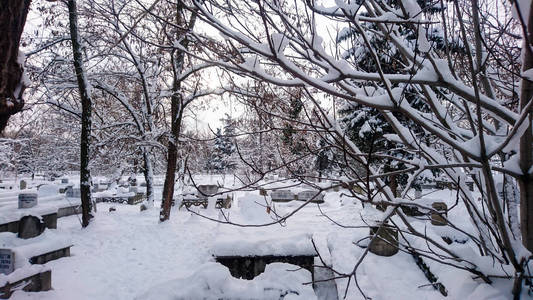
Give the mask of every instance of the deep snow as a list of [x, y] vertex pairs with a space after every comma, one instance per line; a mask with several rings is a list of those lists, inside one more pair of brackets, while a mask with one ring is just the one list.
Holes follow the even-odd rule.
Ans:
[[[70, 257], [49, 262], [45, 265], [52, 269], [52, 291], [36, 293], [16, 292], [10, 299], [100, 299], [168, 299], [204, 297], [218, 299], [220, 289], [209, 296], [200, 290], [198, 280], [205, 282], [213, 281], [214, 286], [221, 287], [225, 295], [235, 295], [242, 290], [241, 299], [256, 298], [259, 289], [287, 281], [294, 285], [308, 276], [304, 274], [280, 275], [287, 266], [273, 266], [273, 273], [265, 273], [263, 278], [253, 283], [228, 277], [227, 269], [214, 263], [212, 254], [218, 251], [231, 252], [233, 243], [235, 253], [255, 249], [259, 252], [270, 251], [310, 251], [308, 241], [312, 237], [326, 263], [332, 265], [337, 271], [350, 273], [364, 249], [353, 244], [368, 234], [368, 228], [341, 228], [322, 215], [315, 204], [310, 204], [290, 218], [282, 226], [278, 224], [267, 227], [239, 227], [210, 221], [185, 210], [174, 208], [169, 222], [159, 223], [158, 201], [155, 208], [141, 213], [138, 205], [98, 203], [96, 217], [88, 228], [82, 230], [77, 216], [59, 218], [57, 230], [46, 230], [44, 237], [51, 236], [73, 244]], [[365, 294], [374, 299], [510, 299], [511, 284], [507, 281], [496, 282], [491, 286], [472, 279], [471, 274], [426, 260], [431, 269], [448, 290], [449, 296], [445, 298], [432, 288], [409, 254], [401, 252], [392, 257], [380, 257], [369, 253], [359, 268], [357, 274], [358, 281]], [[343, 196], [341, 191], [326, 193], [325, 202], [320, 208], [335, 222], [346, 225], [363, 225], [361, 218], [361, 205]], [[246, 192], [238, 192], [231, 209], [227, 210], [232, 221], [243, 223], [256, 219], [262, 221], [272, 220], [262, 203], [256, 204], [260, 197], [243, 197]], [[364, 299], [352, 280], [346, 293], [347, 278], [336, 279], [340, 299], [346, 294], [346, 299]], [[301, 202], [292, 201], [288, 203], [275, 203], [271, 209], [282, 215], [299, 206]], [[425, 197], [455, 202], [455, 193], [443, 189]], [[425, 220], [413, 221], [414, 226], [425, 230], [432, 236], [441, 232]], [[193, 209], [214, 219], [221, 219], [220, 213], [215, 209]], [[460, 224], [467, 222], [463, 215], [451, 214], [449, 219]], [[467, 245], [454, 244], [456, 251], [469, 251]], [[293, 287], [304, 294], [309, 291], [307, 287]], [[186, 294], [191, 288], [198, 289], [198, 294]], [[160, 199], [160, 190], [156, 189], [155, 199]], [[485, 262], [484, 267], [491, 268], [491, 262]], [[117, 211], [109, 212], [111, 206], [115, 207]]]

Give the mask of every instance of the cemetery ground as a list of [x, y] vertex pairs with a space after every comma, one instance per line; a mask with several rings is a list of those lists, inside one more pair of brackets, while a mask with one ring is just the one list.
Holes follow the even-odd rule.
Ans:
[[[0, 231], [0, 248], [5, 248], [15, 243], [19, 245], [61, 243], [71, 244], [70, 256], [47, 262], [44, 267], [51, 270], [52, 290], [37, 292], [14, 291], [10, 299], [252, 299], [343, 299], [364, 299], [352, 278], [347, 290], [348, 278], [333, 279], [334, 284], [320, 286], [313, 291], [311, 273], [294, 265], [278, 263], [267, 265], [265, 272], [252, 280], [232, 278], [227, 267], [216, 262], [214, 255], [294, 255], [314, 251], [312, 240], [325, 263], [340, 273], [350, 273], [361, 256], [365, 254], [369, 232], [366, 223], [371, 222], [373, 216], [356, 201], [344, 195], [347, 191], [325, 192], [323, 204], [310, 203], [283, 223], [264, 227], [244, 227], [219, 223], [199, 216], [195, 213], [217, 220], [224, 220], [221, 211], [234, 223], [251, 225], [272, 222], [274, 213], [283, 215], [299, 207], [302, 201], [275, 202], [268, 210], [259, 191], [235, 192], [231, 209], [216, 209], [211, 198], [207, 209], [191, 205], [190, 211], [177, 205], [173, 208], [170, 220], [159, 224], [159, 202], [155, 208], [140, 212], [139, 204], [98, 202], [94, 220], [87, 228], [82, 229], [77, 214], [57, 219], [57, 229], [45, 229], [40, 236], [19, 241], [14, 233]], [[401, 251], [388, 257], [367, 253], [357, 272], [358, 283], [365, 295], [374, 299], [509, 299], [510, 281], [497, 279], [492, 285], [486, 284], [466, 272], [428, 260], [424, 261], [431, 271], [446, 288], [448, 296], [444, 296], [431, 285], [410, 254]], [[450, 231], [446, 226], [436, 226], [425, 216], [412, 220], [413, 226], [433, 237], [445, 236], [452, 240], [451, 249], [465, 254], [474, 251], [467, 237]], [[454, 190], [423, 190], [423, 202], [446, 202], [450, 208], [455, 202]], [[449, 220], [464, 226], [468, 219], [460, 203], [448, 216]], [[488, 259], [475, 261], [490, 274], [506, 273]], [[156, 187], [155, 199], [161, 199], [161, 187]], [[0, 283], [8, 281], [10, 276], [0, 274]], [[18, 262], [24, 268], [30, 268], [28, 264]], [[313, 263], [321, 265], [320, 259], [316, 258]], [[318, 274], [315, 266], [315, 279]]]

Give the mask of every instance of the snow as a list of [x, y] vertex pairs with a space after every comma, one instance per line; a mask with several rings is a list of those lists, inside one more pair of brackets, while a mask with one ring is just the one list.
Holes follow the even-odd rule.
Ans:
[[[30, 265], [17, 269], [8, 275], [0, 274], [0, 287], [5, 286], [8, 282], [12, 283], [37, 274], [50, 270], [50, 267], [43, 265]], [[16, 299], [16, 296], [13, 296], [9, 299]]]
[[229, 270], [226, 267], [216, 263], [209, 262], [204, 264], [192, 275], [188, 277], [169, 281], [150, 289], [149, 291], [135, 299], [141, 300], [190, 299], [255, 299], [259, 300], [296, 299], [308, 300], [317, 299], [311, 286], [302, 284], [311, 281], [311, 276], [310, 272], [297, 266], [283, 263], [274, 263], [266, 265], [265, 272], [257, 276], [253, 281], [235, 278], [231, 277]]
[[212, 250], [213, 255], [218, 256], [266, 256], [270, 255], [281, 256], [315, 256], [316, 252], [313, 247], [311, 242], [312, 236], [306, 233], [288, 234], [283, 234], [280, 232], [259, 231], [251, 235], [241, 231], [234, 232], [233, 230], [228, 234], [222, 234], [218, 236], [214, 243]]
[[72, 245], [70, 238], [60, 234], [55, 230], [46, 229], [41, 235], [30, 239], [19, 239], [15, 233], [7, 232], [0, 232], [0, 248], [6, 248], [11, 249], [15, 254], [15, 268], [21, 268], [29, 265], [29, 259], [33, 257], [67, 247]]
[[[82, 230], [77, 216], [58, 218], [58, 230], [45, 230], [42, 236], [15, 244], [13, 233], [0, 233], [0, 241], [26, 253], [45, 249], [49, 246], [72, 244], [71, 256], [48, 262], [45, 267], [51, 269], [53, 290], [39, 293], [15, 292], [11, 299], [80, 299], [120, 300], [125, 299], [215, 299], [233, 296], [262, 299], [278, 299], [281, 291], [297, 291], [298, 295], [290, 293], [283, 299], [315, 299], [311, 285], [301, 285], [311, 280], [307, 270], [289, 271], [299, 267], [283, 264], [269, 264], [265, 272], [252, 281], [233, 278], [226, 267], [214, 262], [213, 255], [303, 255], [314, 254], [313, 240], [325, 262], [340, 272], [349, 273], [365, 250], [353, 244], [369, 235], [369, 231], [360, 217], [364, 210], [361, 204], [345, 195], [347, 190], [326, 193], [320, 208], [330, 219], [324, 217], [316, 205], [310, 204], [282, 223], [266, 227], [239, 227], [210, 221], [183, 209], [173, 208], [169, 222], [159, 223], [159, 209], [139, 212], [139, 206], [100, 203], [94, 219], [87, 228]], [[391, 257], [379, 257], [369, 252], [357, 272], [358, 281], [366, 294], [374, 299], [444, 299], [432, 288], [409, 254], [401, 252]], [[484, 286], [478, 281], [473, 280], [471, 274], [430, 260], [424, 260], [450, 293], [449, 299], [491, 299], [499, 294], [495, 290]], [[264, 206], [270, 200], [256, 193], [236, 192], [236, 200], [231, 209], [225, 210], [230, 221], [262, 223], [273, 219]], [[455, 243], [450, 246], [453, 251], [475, 261], [482, 271], [503, 275], [504, 271], [489, 258], [477, 259], [476, 246], [468, 241], [464, 244]], [[456, 192], [431, 190], [423, 193], [430, 194], [415, 202], [426, 207], [434, 200], [447, 202], [449, 207], [454, 204]], [[440, 234], [458, 234], [430, 225], [427, 219], [411, 218], [412, 226], [436, 240], [440, 240]], [[450, 221], [459, 226], [471, 228], [463, 204], [459, 203], [448, 215]], [[272, 208], [282, 215], [295, 209], [299, 203], [274, 203]], [[340, 299], [344, 296], [348, 278], [335, 279]], [[361, 295], [351, 279], [347, 299], [361, 299]], [[217, 220], [218, 210], [193, 208], [197, 212]], [[418, 248], [428, 249], [424, 241], [408, 236], [410, 243]], [[496, 290], [510, 290], [512, 282], [504, 281]], [[161, 187], [155, 187], [156, 207], [160, 205]], [[308, 186], [298, 186], [290, 191], [306, 190]], [[271, 188], [291, 181], [272, 183]], [[510, 293], [505, 293], [501, 299], [511, 299]], [[116, 211], [109, 213], [109, 206], [114, 206]], [[333, 222], [353, 227], [340, 227]], [[28, 246], [37, 241], [41, 246]]]

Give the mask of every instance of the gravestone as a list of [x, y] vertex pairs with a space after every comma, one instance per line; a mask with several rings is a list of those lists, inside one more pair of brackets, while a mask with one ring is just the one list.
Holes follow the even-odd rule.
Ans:
[[445, 226], [447, 223], [446, 219], [447, 215], [447, 207], [446, 203], [442, 202], [434, 202], [432, 205], [433, 209], [434, 209], [438, 212], [432, 212], [431, 215], [431, 224], [437, 226]]
[[324, 199], [324, 194], [314, 190], [305, 190], [307, 191], [303, 191], [297, 194], [297, 199], [303, 201], [308, 201], [308, 200], [313, 198], [314, 199], [310, 201], [313, 203], [322, 203], [324, 202], [323, 197]]
[[22, 190], [26, 189], [27, 185], [26, 181], [25, 180], [21, 180], [20, 183], [19, 189]]
[[0, 249], [0, 274], [9, 274], [14, 271], [14, 264], [15, 260], [14, 253], [10, 250], [12, 249]]
[[197, 194], [199, 198], [204, 198], [208, 197], [203, 195], [203, 194], [207, 195], [211, 195], [217, 193], [218, 191], [218, 185], [199, 185], [198, 188], [198, 192]]
[[18, 208], [30, 208], [36, 206], [38, 201], [37, 202], [38, 197], [37, 193], [20, 193], [18, 196]]
[[398, 233], [397, 229], [386, 225], [382, 226], [370, 227], [370, 236], [376, 235], [375, 239], [372, 239], [368, 247], [370, 252], [380, 256], [392, 256], [396, 254], [399, 250]]
[[68, 178], [64, 178], [62, 179], [61, 180], [62, 185], [63, 184], [67, 184], [69, 182]]
[[288, 202], [294, 200], [295, 200], [295, 195], [289, 190], [275, 190], [271, 192], [271, 195], [272, 201], [279, 202]]
[[21, 218], [19, 222], [18, 235], [19, 238], [27, 239], [35, 237], [39, 235], [43, 232], [45, 227], [44, 225], [39, 218], [29, 215], [31, 216], [25, 216]]
[[75, 189], [73, 185], [72, 186], [68, 186], [66, 190], [66, 197], [73, 198], [80, 198], [81, 196], [81, 192], [79, 187], [76, 188]]

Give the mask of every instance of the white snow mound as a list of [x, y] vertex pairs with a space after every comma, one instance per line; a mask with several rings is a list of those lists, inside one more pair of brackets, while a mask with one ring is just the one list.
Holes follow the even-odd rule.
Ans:
[[210, 262], [201, 266], [195, 273], [188, 277], [180, 279], [176, 279], [153, 287], [145, 293], [137, 297], [136, 299], [150, 300], [181, 299], [193, 300], [198, 299], [229, 299], [236, 300], [255, 299], [259, 300], [300, 299], [311, 300], [316, 298], [311, 285], [303, 285], [303, 283], [310, 282], [311, 278], [310, 272], [297, 266], [284, 263], [273, 263], [267, 265], [264, 272], [252, 280], [237, 279], [231, 276], [229, 269], [222, 265], [214, 262]]

